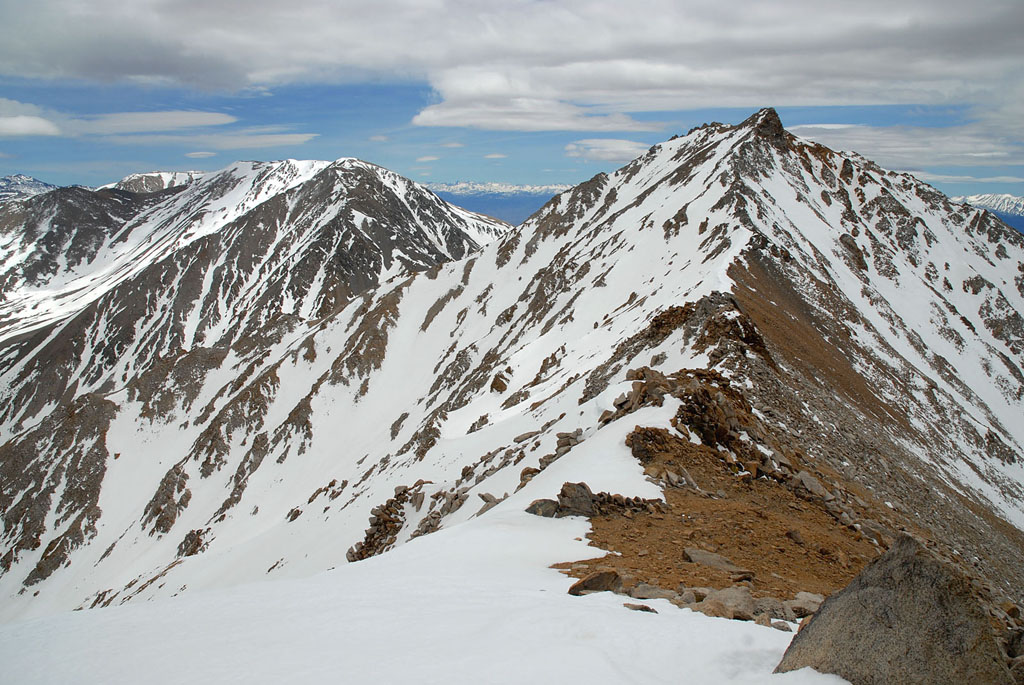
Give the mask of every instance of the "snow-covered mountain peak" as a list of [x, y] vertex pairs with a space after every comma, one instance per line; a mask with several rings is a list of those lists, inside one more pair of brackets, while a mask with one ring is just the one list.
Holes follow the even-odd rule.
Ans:
[[[427, 268], [439, 259], [459, 258], [508, 229], [503, 223], [449, 206], [424, 189], [384, 169], [351, 159], [338, 162], [285, 160], [273, 162], [237, 162], [221, 170], [194, 177], [189, 183], [155, 193], [133, 194], [75, 189], [33, 203], [5, 206], [2, 211], [4, 287], [0, 308], [0, 337], [13, 338], [69, 318], [152, 267], [181, 259], [182, 253], [196, 252], [197, 268], [204, 269], [213, 245], [229, 255], [234, 249], [244, 254], [241, 269], [230, 263], [207, 277], [204, 287], [221, 288], [225, 279], [239, 278], [253, 294], [275, 282], [304, 282], [299, 291], [314, 299], [299, 304], [296, 291], [270, 309], [314, 315], [376, 282], [407, 269]], [[267, 251], [287, 260], [262, 277], [248, 272], [256, 258], [270, 257]], [[228, 330], [226, 293], [219, 294], [219, 304], [204, 315], [218, 321], [218, 335]], [[328, 292], [307, 293], [308, 287], [326, 287]], [[367, 250], [352, 261], [356, 244]], [[337, 250], [348, 250], [348, 256], [333, 260]], [[300, 256], [310, 250], [316, 258], [303, 261]], [[312, 270], [297, 280], [295, 273]], [[352, 272], [343, 278], [338, 270]]]
[[156, 192], [188, 184], [203, 176], [204, 172], [196, 171], [166, 172], [162, 171], [131, 174], [116, 182], [101, 186], [96, 189], [116, 189], [139, 193], [147, 193]]

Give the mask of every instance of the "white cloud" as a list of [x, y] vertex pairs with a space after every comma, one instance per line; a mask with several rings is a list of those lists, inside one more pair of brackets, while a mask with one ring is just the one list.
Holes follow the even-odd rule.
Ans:
[[374, 135], [370, 136], [369, 140], [373, 142], [387, 142], [389, 139], [389, 137], [385, 135]]
[[483, 156], [484, 159], [503, 159], [507, 158], [507, 155], [500, 153], [491, 153]]
[[311, 133], [261, 133], [244, 130], [236, 132], [201, 134], [160, 134], [114, 135], [104, 137], [103, 140], [111, 143], [123, 145], [176, 145], [211, 148], [218, 150], [231, 150], [264, 148], [290, 146], [304, 144], [319, 135]]
[[[319, 135], [315, 133], [296, 133], [283, 126], [264, 126], [233, 129], [222, 127], [239, 122], [236, 117], [224, 113], [188, 110], [172, 110], [145, 112], [119, 112], [90, 115], [76, 115], [42, 108], [32, 104], [0, 98], [0, 136], [85, 136], [98, 137], [107, 142], [125, 145], [177, 145], [225, 150], [290, 146], [306, 143]], [[215, 154], [211, 152], [199, 152], [186, 155], [199, 158]]]
[[506, 0], [500, 4], [481, 0], [383, 0], [359, 4], [319, 0], [249, 0], [240, 14], [237, 2], [225, 0], [89, 0], [35, 0], [5, 14], [0, 34], [0, 74], [29, 78], [80, 78], [103, 82], [123, 81], [257, 92], [280, 84], [392, 79], [424, 81], [434, 88], [437, 99], [416, 117], [416, 124], [510, 130], [636, 131], [658, 128], [627, 113], [731, 106], [976, 103], [976, 118], [997, 126], [1016, 141], [1024, 138], [1020, 28], [1024, 23], [1024, 4], [1018, 0], [986, 0], [983, 10], [961, 0], [864, 0], [854, 3], [789, 0], [715, 4], [692, 0], [634, 0], [625, 11], [620, 0]]
[[199, 159], [209, 158], [215, 156], [217, 153], [210, 151], [196, 151], [187, 153], [186, 152], [184, 156], [188, 158]]
[[593, 161], [612, 162], [628, 162], [647, 151], [650, 146], [644, 143], [619, 139], [602, 139], [577, 140], [566, 145], [565, 152], [567, 156], [581, 158]]
[[464, 147], [464, 144], [457, 142], [447, 142], [441, 144], [441, 147], [450, 148], [460, 148]]
[[955, 175], [939, 174], [916, 170], [910, 170], [902, 172], [911, 174], [923, 181], [931, 183], [933, 182], [944, 183], [981, 183], [985, 184], [996, 183], [1024, 183], [1024, 177], [1010, 176], [1004, 175], [996, 176], [978, 177], [966, 175]]
[[17, 115], [15, 116], [0, 117], [0, 136], [8, 137], [29, 136], [56, 136], [61, 135], [60, 129], [52, 122], [42, 117], [26, 115]]
[[414, 161], [418, 162], [430, 162], [437, 161], [440, 157], [429, 155], [419, 157]]
[[569, 103], [537, 98], [518, 97], [505, 100], [484, 101], [467, 98], [447, 99], [439, 104], [428, 106], [413, 118], [413, 124], [424, 126], [452, 126], [496, 130], [535, 131], [561, 130], [596, 131], [648, 131], [662, 129], [662, 124], [651, 122], [639, 122], [624, 113], [593, 113], [586, 108]]
[[4, 117], [9, 116], [25, 115], [36, 116], [43, 116], [47, 113], [41, 107], [31, 104], [0, 97], [0, 116]]
[[219, 126], [236, 122], [236, 117], [218, 112], [184, 111], [171, 110], [148, 112], [121, 112], [71, 118], [68, 126], [69, 130], [76, 133], [94, 135], [117, 134], [181, 130], [211, 126]]
[[794, 133], [839, 150], [854, 151], [888, 168], [916, 168], [932, 166], [965, 166], [1024, 165], [1024, 144], [985, 122], [972, 122], [964, 125], [941, 127], [881, 126], [849, 125], [838, 127], [834, 125], [803, 125], [789, 128]]

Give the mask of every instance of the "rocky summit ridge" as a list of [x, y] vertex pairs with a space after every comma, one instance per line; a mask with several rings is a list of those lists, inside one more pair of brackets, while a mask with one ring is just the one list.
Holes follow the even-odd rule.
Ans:
[[[617, 555], [566, 566], [577, 577], [609, 565], [634, 595], [658, 588], [682, 594], [745, 585], [753, 601], [834, 592], [904, 533], [912, 533], [977, 580], [1003, 629], [1012, 630], [1024, 586], [1023, 426], [1024, 377], [1024, 238], [986, 212], [956, 203], [914, 178], [792, 136], [770, 109], [738, 125], [709, 124], [654, 147], [630, 164], [558, 195], [524, 224], [508, 232], [440, 204], [396, 176], [354, 162], [303, 171], [257, 167], [205, 176], [162, 198], [109, 192], [109, 215], [134, 202], [148, 231], [132, 238], [140, 219], [103, 223], [80, 261], [118, 275], [93, 290], [53, 286], [73, 281], [60, 249], [37, 258], [48, 293], [11, 275], [7, 289], [26, 304], [6, 314], [0, 370], [3, 394], [1, 611], [10, 616], [129, 602], [228, 583], [301, 576], [387, 552], [413, 539], [512, 507], [590, 517], [592, 543]], [[197, 205], [199, 189], [221, 182], [224, 196], [263, 171], [285, 178], [218, 229], [208, 228], [222, 205]], [[390, 238], [379, 211], [422, 228], [407, 244]], [[317, 243], [337, 215], [347, 228]], [[725, 557], [729, 568], [692, 560]], [[307, 262], [323, 250], [335, 258]]]

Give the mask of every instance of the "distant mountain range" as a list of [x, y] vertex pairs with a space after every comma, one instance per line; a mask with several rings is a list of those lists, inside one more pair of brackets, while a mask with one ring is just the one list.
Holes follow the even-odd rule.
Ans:
[[518, 225], [543, 206], [551, 197], [571, 188], [567, 185], [519, 185], [499, 183], [456, 182], [427, 184], [428, 188], [435, 192], [442, 199], [475, 212], [495, 217], [514, 225]]
[[965, 202], [975, 207], [986, 209], [995, 214], [1006, 223], [1020, 231], [1024, 232], [1024, 198], [1007, 194], [977, 194], [969, 196], [961, 196], [950, 199], [955, 202]]
[[171, 172], [163, 172], [140, 173], [132, 174], [116, 182], [102, 186], [97, 189], [108, 189], [112, 188], [139, 193], [157, 192], [169, 188], [185, 185], [203, 176], [205, 172], [195, 171]]
[[0, 178], [0, 201], [23, 198], [45, 193], [58, 187], [23, 174], [17, 174]]

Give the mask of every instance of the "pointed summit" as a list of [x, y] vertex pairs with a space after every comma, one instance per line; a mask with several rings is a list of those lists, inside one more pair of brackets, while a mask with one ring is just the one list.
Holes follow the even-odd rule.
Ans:
[[741, 123], [739, 127], [753, 129], [757, 135], [770, 141], [776, 144], [784, 144], [787, 140], [788, 133], [786, 132], [780, 119], [775, 109], [768, 107], [760, 110]]

